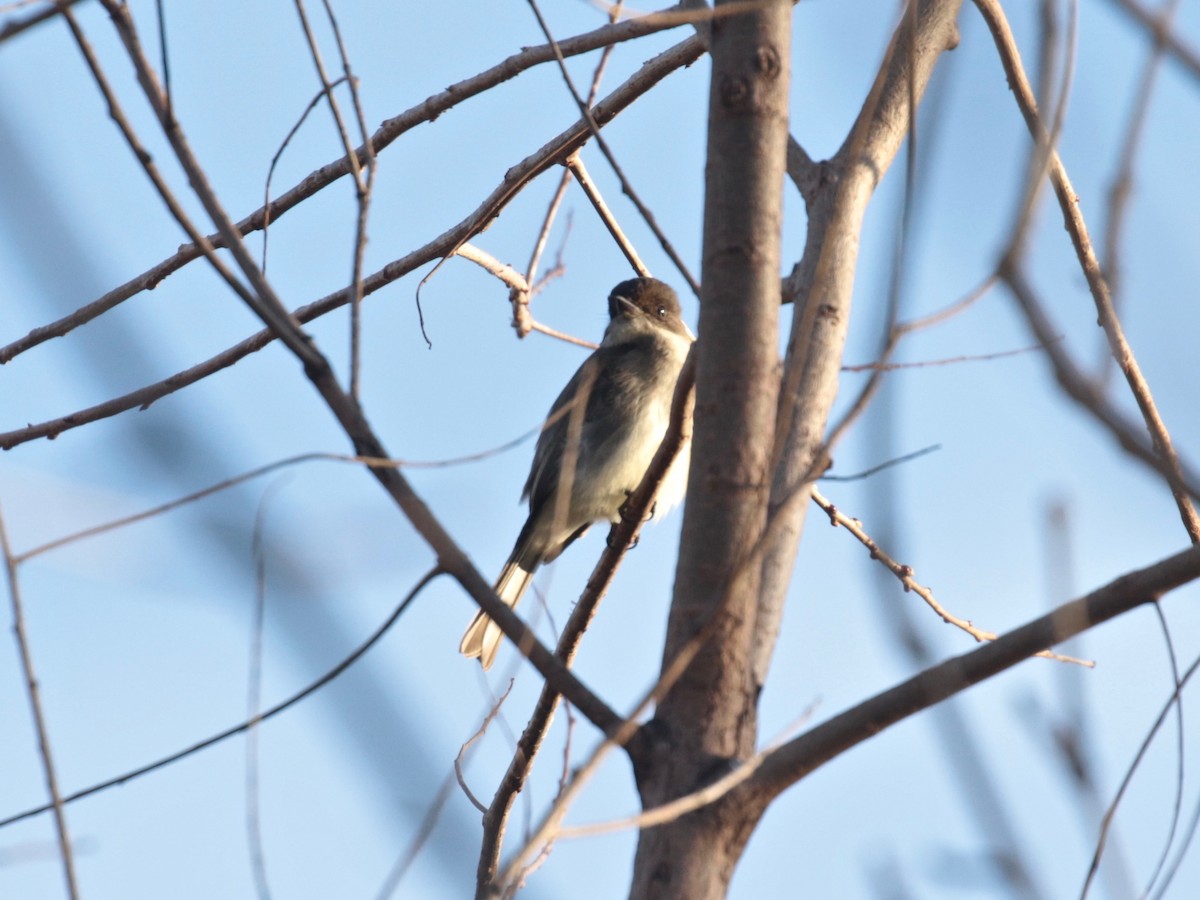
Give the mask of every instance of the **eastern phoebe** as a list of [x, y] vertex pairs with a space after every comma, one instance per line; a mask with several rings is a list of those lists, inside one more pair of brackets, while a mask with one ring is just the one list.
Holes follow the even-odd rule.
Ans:
[[[682, 320], [677, 296], [669, 286], [652, 278], [637, 278], [619, 283], [608, 296], [609, 323], [599, 348], [584, 362], [555, 401], [538, 440], [531, 468], [521, 499], [529, 499], [529, 516], [494, 587], [501, 600], [515, 608], [540, 565], [553, 560], [597, 520], [620, 521], [620, 508], [641, 481], [666, 432], [676, 381], [694, 337]], [[486, 671], [493, 664], [502, 636], [500, 628], [481, 611], [476, 614], [461, 640], [460, 653], [479, 660]], [[660, 514], [679, 502], [685, 492], [690, 448], [684, 446], [658, 490], [655, 509]]]

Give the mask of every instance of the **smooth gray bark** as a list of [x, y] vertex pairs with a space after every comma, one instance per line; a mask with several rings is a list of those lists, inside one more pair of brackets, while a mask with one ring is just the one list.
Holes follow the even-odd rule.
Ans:
[[[708, 639], [659, 705], [654, 719], [645, 727], [634, 761], [644, 807], [652, 807], [696, 789], [755, 751], [756, 703], [750, 663], [761, 567], [748, 561], [766, 523], [771, 447], [777, 404], [780, 241], [787, 135], [791, 2], [778, 0], [739, 15], [713, 21], [711, 29], [712, 76], [710, 90], [702, 285], [692, 463], [674, 596], [663, 659], [664, 673], [702, 627]], [[633, 898], [685, 897], [694, 900], [724, 897], [734, 868], [755, 822], [723, 802], [641, 833], [632, 888]]]

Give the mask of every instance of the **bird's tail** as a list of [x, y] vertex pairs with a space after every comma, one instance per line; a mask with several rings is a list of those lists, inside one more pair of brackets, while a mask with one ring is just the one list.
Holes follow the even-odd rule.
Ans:
[[[460, 653], [469, 658], [478, 658], [484, 670], [489, 670], [493, 663], [503, 636], [502, 632], [498, 625], [481, 610], [475, 616], [468, 627], [460, 643]], [[523, 568], [517, 560], [510, 560], [503, 569], [495, 585], [495, 591], [501, 600], [511, 607], [515, 607], [531, 583], [533, 572]]]

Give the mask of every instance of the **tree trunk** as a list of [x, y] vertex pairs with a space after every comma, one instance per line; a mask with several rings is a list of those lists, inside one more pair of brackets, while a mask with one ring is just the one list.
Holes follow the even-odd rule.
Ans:
[[[681, 651], [703, 630], [705, 641], [689, 667], [662, 700], [632, 753], [643, 805], [647, 809], [696, 790], [755, 752], [756, 698], [750, 658], [761, 569], [750, 558], [765, 526], [778, 386], [778, 323], [782, 193], [787, 140], [791, 2], [779, 0], [712, 23], [709, 119], [695, 426], [688, 499], [663, 664], [665, 674]], [[711, 805], [671, 823], [641, 832], [631, 894], [635, 898], [678, 897], [699, 900], [724, 897], [738, 858], [759, 816], [726, 801]]]

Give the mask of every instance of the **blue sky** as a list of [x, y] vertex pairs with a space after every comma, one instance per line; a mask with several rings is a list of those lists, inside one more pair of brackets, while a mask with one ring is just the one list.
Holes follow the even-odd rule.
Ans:
[[[349, 465], [313, 461], [157, 518], [41, 556], [20, 568], [30, 637], [62, 786], [73, 791], [178, 749], [244, 718], [255, 591], [254, 523], [264, 515], [267, 577], [263, 703], [285, 698], [337, 662], [378, 625], [434, 560], [372, 479]], [[835, 453], [835, 472], [851, 473], [931, 444], [941, 449], [879, 479], [824, 485], [826, 495], [868, 525], [895, 516], [899, 536], [892, 548], [953, 612], [1001, 632], [1064, 600], [1048, 582], [1047, 504], [1067, 504], [1074, 594], [1180, 550], [1187, 542], [1167, 489], [1055, 389], [1047, 361], [1032, 354], [895, 372], [883, 397], [894, 424], [890, 442], [865, 420]], [[262, 831], [269, 878], [277, 897], [373, 897], [413, 836], [462, 743], [515, 672], [505, 727], [519, 732], [539, 682], [507, 653], [486, 680], [454, 651], [472, 603], [444, 579], [346, 676], [260, 730]], [[148, 268], [185, 241], [122, 143], [62, 23], [51, 23], [0, 46], [0, 273], [5, 344]], [[16, 551], [157, 504], [271, 461], [308, 451], [347, 452], [346, 441], [286, 350], [275, 345], [155, 405], [8, 451], [0, 462], [0, 508]], [[956, 752], [923, 715], [891, 729], [821, 769], [778, 800], [750, 843], [731, 895], [873, 897], [876, 873], [922, 897], [1001, 895], [981, 860], [987, 849], [949, 762]], [[430, 462], [493, 448], [534, 428], [584, 352], [540, 335], [514, 339], [504, 287], [468, 262], [452, 259], [420, 291], [429, 349], [413, 301], [424, 267], [364, 303], [363, 403], [394, 456]], [[1029, 144], [982, 20], [966, 5], [960, 47], [938, 67], [907, 274], [903, 315], [920, 316], [956, 301], [990, 272], [1009, 230]], [[290, 4], [167, 5], [174, 109], [228, 209], [238, 218], [260, 205], [270, 158], [319, 87]], [[84, 897], [253, 897], [245, 821], [245, 740], [240, 738], [68, 809]], [[1126, 231], [1121, 299], [1127, 332], [1181, 452], [1200, 456], [1195, 364], [1200, 98], [1195, 79], [1168, 60], [1150, 109]], [[0, 368], [0, 431], [64, 414], [183, 370], [259, 329], [252, 316], [200, 262], [95, 321]], [[366, 264], [368, 272], [428, 241], [469, 213], [511, 167], [577, 117], [554, 66], [542, 66], [411, 131], [380, 156]], [[848, 535], [811, 518], [761, 715], [764, 742], [814, 706], [818, 722], [911, 674], [878, 603], [917, 604], [892, 583], [882, 602], [872, 563]], [[960, 702], [1048, 897], [1077, 895], [1094, 844], [1035, 710], [1060, 711], [1065, 673], [1037, 659], [966, 693]], [[371, 127], [542, 37], [526, 3], [338, 6]], [[698, 272], [708, 65], [704, 59], [669, 78], [605, 130], [625, 170], [693, 270]], [[889, 37], [895, 4], [806, 2], [794, 14], [792, 132], [815, 158], [834, 153], [860, 105]], [[1078, 60], [1061, 149], [1094, 236], [1104, 233], [1106, 195], [1148, 42], [1107, 2], [1080, 9]], [[1073, 678], [1086, 701], [1092, 752], [1106, 803], [1170, 689], [1170, 671], [1155, 617], [1143, 609], [1088, 634], [1074, 650], [1099, 664]], [[617, 709], [629, 708], [656, 676], [681, 517], [655, 524], [625, 562], [579, 657], [578, 672]], [[466, 466], [409, 469], [415, 487], [484, 573], [498, 570], [524, 517], [517, 501], [532, 451], [530, 442]], [[298, 307], [347, 283], [353, 235], [354, 193], [343, 179], [274, 225], [267, 273], [287, 304]], [[565, 274], [534, 301], [545, 323], [595, 341], [605, 325], [604, 295], [629, 269], [581, 194], [572, 188], [550, 246], [564, 245]], [[1103, 349], [1092, 306], [1055, 209], [1042, 203], [1030, 249], [1030, 274], [1069, 349], [1092, 367]], [[874, 358], [903, 186], [900, 167], [886, 177], [866, 217], [847, 363]], [[1174, 794], [1174, 733], [1154, 746], [1115, 822], [1134, 885], [1148, 880], [1166, 836]], [[529, 897], [620, 896], [628, 887], [634, 837], [628, 833], [559, 844], [528, 886]], [[0, 645], [0, 817], [45, 801], [39, 763], [13, 643]], [[1032, 343], [1009, 298], [998, 289], [953, 320], [905, 340], [899, 359], [912, 362], [1009, 351]], [[478, 844], [478, 816], [456, 788], [435, 837], [396, 895], [458, 898], [470, 890]], [[60, 897], [49, 817], [0, 831], [0, 897]], [[153, 127], [110, 26], [95, 3], [77, 12], [141, 136], [183, 197], [187, 186]], [[551, 171], [526, 190], [474, 243], [522, 269], [558, 175]], [[652, 272], [679, 287], [690, 324], [697, 305], [592, 148], [583, 157]], [[340, 153], [327, 113], [317, 109], [283, 157], [274, 179], [276, 194]], [[613, 757], [567, 820], [597, 822], [637, 809], [628, 765]], [[560, 625], [604, 544], [593, 533], [538, 581]], [[515, 813], [512, 843], [553, 797], [566, 732], [561, 714], [536, 779]], [[509, 730], [493, 725], [466, 771], [475, 791], [488, 797], [510, 754]], [[1163, 603], [1184, 666], [1200, 645], [1194, 586]], [[678, 29], [617, 48], [602, 93], [686, 34]], [[597, 28], [604, 14], [585, 2], [544, 4], [559, 37]], [[341, 311], [310, 326], [341, 375], [347, 374], [348, 317]], [[974, 642], [919, 609], [918, 624], [941, 658], [968, 651]], [[803, 205], [789, 185], [783, 256], [788, 269], [804, 245]], [[1028, 66], [1037, 58], [1032, 3], [1009, 9]], [[1195, 896], [1200, 868], [1192, 853], [1169, 896]], [[155, 46], [154, 3], [130, 4], [148, 46]], [[1177, 32], [1200, 45], [1200, 12], [1184, 3]], [[575, 764], [597, 739], [582, 721], [569, 736]], [[596, 53], [569, 61], [577, 82], [587, 84]], [[840, 403], [848, 403], [865, 376], [847, 374]], [[331, 69], [336, 52], [324, 24], [317, 31]], [[1110, 386], [1123, 410], [1135, 411], [1115, 379]], [[1185, 817], [1197, 801], [1186, 781]]]

